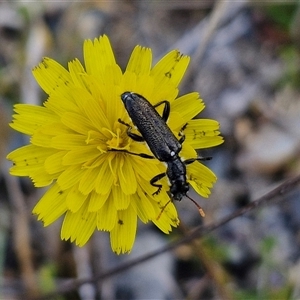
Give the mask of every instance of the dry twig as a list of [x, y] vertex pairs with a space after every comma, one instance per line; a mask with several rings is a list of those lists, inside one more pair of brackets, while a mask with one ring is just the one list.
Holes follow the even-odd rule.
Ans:
[[32, 257], [32, 253], [31, 249], [30, 240], [29, 219], [23, 194], [21, 190], [19, 182], [17, 178], [9, 175], [6, 170], [2, 172], [6, 182], [7, 190], [8, 188], [9, 199], [12, 206], [12, 220], [13, 240], [16, 253], [21, 270], [21, 274], [22, 280], [24, 284], [26, 294], [31, 297], [38, 295], [38, 289], [35, 274]]

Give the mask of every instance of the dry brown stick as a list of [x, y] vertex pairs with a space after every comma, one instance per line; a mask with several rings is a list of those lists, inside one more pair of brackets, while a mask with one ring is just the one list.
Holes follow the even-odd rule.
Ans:
[[[202, 263], [205, 270], [207, 274], [206, 279], [210, 278], [214, 285], [214, 289], [218, 299], [226, 300], [233, 299], [233, 291], [231, 286], [227, 284], [225, 278], [230, 278], [224, 269], [224, 268], [210, 256], [202, 245], [202, 241], [199, 239], [194, 239], [191, 243], [193, 251], [198, 258]], [[191, 290], [188, 294], [186, 300], [199, 299], [199, 294], [197, 293], [199, 288]], [[188, 228], [181, 222], [178, 230], [182, 233], [183, 237], [188, 235]], [[200, 284], [199, 286], [202, 290], [203, 286]], [[202, 277], [199, 281], [202, 281]]]
[[38, 300], [43, 300], [50, 299], [61, 294], [73, 291], [83, 284], [88, 283], [94, 283], [125, 271], [135, 266], [166, 252], [172, 250], [180, 245], [188, 243], [197, 238], [202, 237], [232, 220], [249, 212], [262, 205], [268, 203], [268, 202], [286, 194], [296, 188], [300, 181], [300, 175], [287, 180], [268, 193], [231, 214], [216, 222], [210, 224], [197, 227], [188, 235], [159, 249], [145, 255], [122, 264], [119, 266], [104, 272], [96, 277], [84, 279], [75, 279], [62, 286], [55, 291], [35, 299]]
[[12, 222], [13, 238], [14, 246], [20, 267], [21, 271], [21, 277], [25, 287], [26, 293], [29, 297], [33, 297], [38, 295], [38, 288], [33, 265], [32, 257], [32, 253], [30, 243], [30, 238], [29, 219], [23, 194], [20, 188], [19, 180], [16, 177], [10, 176], [6, 170], [4, 170], [3, 173], [7, 187], [10, 202], [12, 205]]
[[215, 5], [207, 23], [205, 31], [201, 41], [198, 45], [195, 52], [192, 57], [193, 62], [186, 72], [181, 85], [184, 86], [184, 82], [189, 82], [200, 66], [205, 53], [215, 33], [218, 28], [220, 21], [227, 11], [231, 3], [223, 0], [218, 0]]

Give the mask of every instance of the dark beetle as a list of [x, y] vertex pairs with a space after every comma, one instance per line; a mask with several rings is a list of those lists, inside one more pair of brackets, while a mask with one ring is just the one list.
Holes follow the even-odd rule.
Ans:
[[[145, 141], [153, 154], [157, 159], [167, 164], [167, 169], [166, 173], [162, 173], [157, 175], [151, 179], [150, 183], [159, 189], [153, 194], [158, 194], [163, 186], [157, 183], [156, 182], [165, 176], [167, 176], [170, 182], [170, 191], [172, 198], [179, 201], [185, 196], [186, 196], [189, 189], [189, 185], [186, 179], [186, 164], [190, 164], [196, 160], [203, 160], [203, 158], [194, 158], [182, 161], [179, 154], [182, 148], [182, 143], [184, 142], [185, 136], [181, 133], [179, 141], [175, 136], [166, 123], [170, 112], [170, 103], [165, 100], [153, 105], [146, 99], [142, 96], [138, 94], [130, 92], [126, 92], [121, 95], [121, 98], [130, 117], [133, 123], [142, 135], [140, 136], [131, 132], [132, 127], [128, 124], [119, 119], [119, 122], [127, 126], [127, 130], [128, 136], [137, 141]], [[161, 117], [155, 108], [163, 104], [165, 105], [162, 116]], [[140, 154], [129, 152], [134, 155], [138, 155], [145, 158], [154, 158], [146, 154]], [[195, 201], [190, 198], [193, 202]], [[182, 130], [186, 127], [184, 126]]]
[[[166, 123], [170, 112], [170, 103], [165, 100], [160, 102], [153, 106], [149, 101], [142, 96], [134, 93], [126, 92], [121, 95], [121, 98], [130, 117], [133, 123], [138, 129], [142, 136], [142, 137], [132, 133], [131, 128], [127, 123], [128, 129], [128, 135], [136, 141], [146, 141], [151, 151], [158, 160], [166, 162], [174, 157], [181, 151], [182, 147], [181, 145], [183, 141], [178, 141]], [[162, 118], [154, 107], [165, 104]]]

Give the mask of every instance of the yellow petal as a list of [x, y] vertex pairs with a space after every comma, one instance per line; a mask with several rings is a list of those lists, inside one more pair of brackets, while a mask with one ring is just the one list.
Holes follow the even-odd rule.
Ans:
[[80, 87], [84, 87], [84, 85], [82, 81], [82, 74], [86, 73], [83, 67], [78, 59], [76, 59], [68, 63], [68, 67], [70, 74], [70, 75], [75, 86]]
[[87, 195], [84, 194], [79, 191], [78, 186], [79, 185], [74, 185], [69, 191], [66, 198], [66, 202], [68, 209], [69, 210], [73, 213], [78, 211], [86, 200], [87, 199]]
[[177, 125], [181, 126], [188, 122], [197, 115], [203, 110], [205, 106], [203, 102], [199, 97], [198, 93], [194, 92], [194, 93], [187, 94], [178, 98], [174, 101], [172, 102], [171, 107], [171, 111], [174, 112], [178, 112], [183, 120], [184, 122], [184, 124], [179, 124]]
[[147, 74], [149, 74], [151, 66], [152, 60], [152, 54], [151, 49], [139, 46], [136, 46], [133, 51], [131, 55], [128, 63], [126, 69], [126, 71], [132, 72], [138, 75]]
[[78, 147], [77, 146], [75, 150], [67, 151], [67, 154], [63, 157], [62, 162], [63, 165], [68, 165], [81, 164], [90, 160], [92, 160], [96, 158], [101, 155], [98, 149], [93, 145], [86, 145], [84, 146]]
[[114, 202], [114, 207], [115, 205], [116, 210], [123, 210], [127, 209], [131, 201], [131, 196], [127, 194], [124, 193], [120, 186], [113, 186], [112, 191], [113, 198]]
[[37, 168], [33, 171], [31, 172], [30, 177], [35, 187], [42, 187], [50, 185], [57, 177], [57, 173], [53, 174], [48, 174], [45, 170], [44, 166]]
[[18, 148], [7, 155], [7, 159], [13, 161], [14, 165], [11, 167], [10, 172], [11, 175], [20, 176], [30, 176], [36, 170], [44, 167], [44, 163], [47, 157], [55, 153], [56, 150], [48, 148], [42, 148], [32, 145], [29, 145]]
[[76, 101], [76, 97], [74, 100], [74, 93], [72, 93], [73, 89], [66, 86], [58, 86], [51, 94], [47, 100], [44, 104], [45, 108], [46, 107], [57, 115], [60, 116], [67, 112], [72, 112], [80, 114], [82, 113], [77, 105]]
[[13, 123], [10, 124], [11, 127], [16, 130], [25, 134], [32, 135], [40, 126], [51, 123], [56, 122], [59, 118], [52, 112], [44, 107], [25, 104], [16, 104], [14, 107], [14, 111], [17, 113], [13, 115]]
[[178, 218], [176, 209], [173, 203], [171, 202], [166, 206], [165, 206], [167, 202], [162, 202], [159, 208], [156, 205], [156, 217], [152, 221], [160, 230], [167, 234], [169, 234], [172, 230], [172, 226], [176, 228], [179, 224], [179, 220]]
[[58, 135], [52, 138], [51, 143], [51, 147], [58, 149], [65, 150], [74, 150], [74, 148], [86, 145], [86, 137], [82, 135], [78, 134], [60, 134], [62, 135]]
[[[107, 85], [102, 87], [101, 92], [103, 99], [109, 99], [109, 101], [106, 106], [105, 110], [105, 114], [110, 124], [114, 124], [118, 119], [122, 117], [125, 112], [124, 106], [121, 100], [121, 90], [117, 89], [115, 86], [111, 84], [107, 84]], [[113, 74], [110, 75], [113, 76]]]
[[96, 189], [96, 185], [97, 181], [96, 180], [99, 172], [99, 168], [95, 167], [97, 168], [92, 168], [86, 169], [84, 173], [82, 175], [79, 184], [79, 191], [84, 194], [86, 195], [90, 193], [92, 190]]
[[64, 190], [70, 188], [78, 182], [80, 182], [79, 181], [86, 170], [87, 169], [81, 169], [81, 166], [79, 165], [74, 165], [76, 166], [71, 166], [67, 167], [65, 171], [61, 173], [58, 177], [57, 182], [62, 189]]
[[119, 177], [120, 185], [124, 194], [129, 195], [135, 193], [137, 188], [137, 183], [135, 173], [132, 166], [131, 161], [132, 160], [128, 158], [127, 160], [123, 159], [123, 155], [121, 158], [120, 164]]
[[72, 83], [72, 79], [68, 71], [53, 59], [45, 57], [41, 63], [36, 67], [32, 71], [34, 76], [36, 80], [44, 91], [48, 94], [55, 90], [57, 86], [68, 86]]
[[88, 211], [92, 212], [96, 212], [101, 209], [104, 204], [108, 198], [110, 193], [108, 193], [105, 195], [99, 194], [94, 191], [92, 191], [90, 195], [90, 199]]
[[184, 56], [177, 50], [173, 50], [167, 54], [155, 65], [151, 71], [151, 75], [155, 78], [155, 82], [156, 82], [155, 86], [158, 91], [166, 85], [169, 87], [177, 87], [179, 84], [186, 70], [189, 63], [190, 58], [188, 56]]
[[133, 91], [135, 92], [142, 95], [143, 96], [151, 103], [154, 105], [164, 99], [159, 98], [160, 96], [156, 94], [156, 92], [154, 78], [149, 76], [148, 74], [140, 74], [136, 79], [136, 89]]
[[137, 76], [136, 74], [132, 72], [126, 71], [123, 76], [122, 79], [121, 85], [124, 90], [124, 92], [127, 91], [137, 91], [138, 93], [137, 84]]
[[137, 194], [131, 196], [131, 203], [138, 216], [143, 223], [147, 223], [150, 220], [154, 219], [156, 216], [156, 214], [151, 201], [150, 201], [149, 197], [146, 196], [144, 192], [141, 188], [138, 188], [137, 193]]
[[117, 216], [117, 212], [114, 206], [113, 201], [111, 193], [108, 199], [107, 199], [105, 203], [99, 211], [98, 209], [97, 216], [97, 226], [98, 230], [109, 231], [113, 229], [116, 224]]
[[61, 234], [61, 239], [66, 240], [70, 239], [71, 242], [75, 242], [80, 247], [84, 245], [89, 239], [95, 230], [96, 229], [96, 225], [97, 213], [93, 212], [88, 212], [88, 200], [77, 212], [73, 213], [69, 210], [66, 214], [62, 225]]
[[42, 220], [45, 227], [52, 223], [56, 220], [63, 214], [67, 211], [67, 208], [65, 199], [69, 191], [62, 191], [58, 185], [54, 184], [44, 195], [39, 201], [34, 208], [33, 211], [34, 214], [38, 215], [38, 220]]
[[107, 66], [115, 65], [116, 64], [112, 48], [111, 47], [110, 42], [106, 35], [102, 35], [99, 39], [94, 39], [94, 41], [88, 40], [84, 41], [84, 57], [85, 65], [87, 73], [92, 75], [97, 78], [97, 80], [101, 81], [105, 80], [105, 76], [106, 76], [105, 72]]
[[49, 124], [40, 126], [33, 134], [31, 137], [30, 142], [35, 145], [37, 146], [50, 148], [52, 143], [52, 138], [57, 135], [73, 134], [71, 133], [74, 133], [61, 123], [56, 122]]
[[127, 210], [118, 211], [117, 219], [117, 223], [113, 229], [110, 233], [111, 246], [113, 251], [117, 254], [125, 253], [129, 253], [132, 249], [135, 238], [137, 225], [137, 217], [135, 212], [133, 208], [129, 207]]
[[[130, 162], [135, 173], [135, 174], [140, 176], [144, 179], [149, 182], [153, 177], [162, 172], [161, 171], [159, 167], [160, 167], [161, 163], [157, 163], [157, 160], [151, 159], [147, 159], [136, 157], [136, 159], [131, 159], [131, 162]], [[141, 151], [139, 150], [135, 150], [139, 148], [133, 148], [132, 152], [137, 153], [141, 153]], [[151, 156], [151, 153], [146, 152], [146, 154], [150, 154]]]
[[39, 133], [39, 134], [51, 136], [54, 136], [62, 134], [67, 134], [74, 133], [73, 131], [63, 124], [62, 125], [61, 120], [58, 121], [44, 125], [43, 125], [37, 130]]
[[109, 167], [109, 164], [106, 162], [101, 165], [98, 170], [98, 176], [96, 180], [96, 191], [98, 194], [105, 195], [111, 191], [114, 180], [114, 177]]
[[198, 155], [194, 148], [189, 144], [185, 142], [184, 144], [183, 142], [181, 153], [180, 151], [180, 156], [182, 160], [184, 160], [192, 158], [196, 158]]
[[59, 151], [47, 157], [45, 161], [45, 169], [49, 174], [53, 174], [61, 172], [65, 170], [66, 168], [67, 167], [62, 164], [63, 157], [66, 155], [67, 151]]
[[191, 164], [187, 165], [187, 175], [189, 184], [194, 188], [197, 193], [206, 198], [210, 195], [211, 191], [210, 190], [217, 179], [216, 175], [207, 167], [197, 161], [196, 161]]
[[30, 140], [30, 141], [33, 145], [45, 148], [51, 148], [51, 144], [52, 136], [47, 135], [42, 133], [38, 128], [32, 136]]
[[84, 97], [88, 100], [83, 107], [87, 117], [93, 126], [101, 132], [101, 129], [104, 127], [112, 130], [111, 125], [112, 125], [109, 121], [102, 107], [100, 102], [96, 99], [92, 98], [89, 94]]
[[217, 121], [208, 119], [198, 119], [189, 121], [184, 133], [186, 137], [186, 143], [188, 143], [196, 149], [200, 149], [213, 147], [221, 144], [224, 142], [222, 137], [220, 135], [219, 128], [219, 124]]
[[94, 129], [95, 127], [93, 126], [88, 118], [82, 115], [77, 114], [77, 113], [68, 112], [62, 115], [61, 122], [65, 125], [72, 130], [81, 134], [85, 134], [90, 130]]

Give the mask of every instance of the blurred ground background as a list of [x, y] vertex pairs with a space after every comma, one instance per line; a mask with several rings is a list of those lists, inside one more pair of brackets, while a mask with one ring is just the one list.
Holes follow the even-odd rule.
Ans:
[[[214, 222], [231, 213], [269, 191], [283, 181], [300, 173], [299, 147], [300, 141], [300, 6], [298, 2], [258, 1], [134, 1], [123, 1], [0, 1], [0, 151], [1, 167], [0, 190], [0, 299], [25, 299], [23, 295], [39, 296], [53, 290], [70, 279], [91, 277], [180, 238], [183, 231], [177, 230], [167, 237], [150, 225], [139, 225], [138, 237], [131, 255], [119, 257], [111, 253], [107, 233], [96, 233], [86, 247], [78, 248], [59, 239], [60, 221], [45, 229], [31, 214], [32, 208], [45, 191], [32, 188], [31, 180], [14, 178], [8, 175], [9, 164], [5, 159], [6, 153], [27, 142], [26, 138], [9, 129], [13, 103], [41, 104], [45, 97], [31, 75], [31, 69], [40, 62], [43, 56], [52, 57], [63, 65], [76, 57], [82, 61], [82, 40], [105, 34], [110, 38], [117, 60], [124, 70], [133, 47], [138, 44], [152, 48], [156, 61], [168, 51], [176, 48], [191, 57], [190, 68], [181, 86], [181, 94], [198, 90], [207, 105], [200, 117], [218, 119], [226, 143], [215, 149], [209, 149], [200, 155], [214, 157], [207, 164], [219, 177], [209, 200], [201, 199], [191, 193], [206, 211], [206, 217], [201, 219], [192, 202], [184, 200], [176, 204], [183, 225], [187, 231], [202, 223]], [[97, 284], [86, 284], [76, 291], [57, 296], [54, 299], [300, 299], [300, 188], [277, 201], [230, 222], [193, 244], [181, 246], [170, 253], [165, 254]]]

